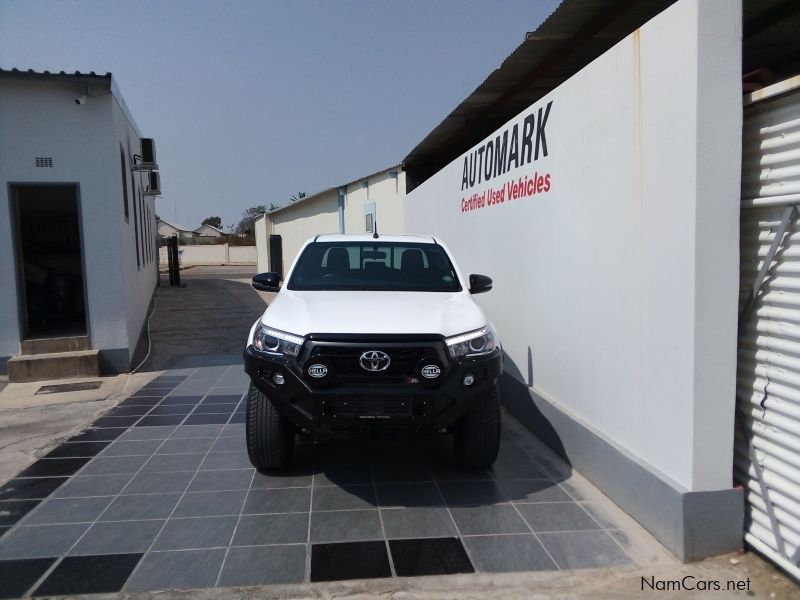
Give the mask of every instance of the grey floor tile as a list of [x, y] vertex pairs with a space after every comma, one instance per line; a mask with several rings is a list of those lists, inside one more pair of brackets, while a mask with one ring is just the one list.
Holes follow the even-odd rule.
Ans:
[[314, 486], [341, 485], [371, 484], [372, 480], [372, 471], [371, 466], [367, 463], [356, 463], [341, 461], [333, 464], [321, 465], [318, 469], [314, 479]]
[[415, 507], [442, 506], [444, 503], [438, 488], [435, 483], [406, 483], [404, 484], [383, 484], [377, 485], [377, 493], [380, 507]]
[[96, 457], [79, 472], [79, 475], [100, 475], [129, 474], [137, 472], [147, 461], [150, 456], [115, 456], [113, 457]]
[[310, 488], [287, 488], [282, 489], [250, 490], [244, 505], [243, 513], [250, 514], [284, 513], [293, 512], [306, 512], [310, 511], [311, 493]]
[[242, 469], [238, 470], [224, 470], [198, 471], [187, 490], [192, 492], [207, 491], [242, 490], [249, 489], [254, 473], [255, 469]]
[[221, 425], [181, 425], [175, 429], [170, 438], [176, 438], [180, 439], [189, 438], [216, 438], [222, 432], [223, 426]]
[[200, 467], [201, 470], [245, 469], [246, 468], [252, 468], [253, 466], [246, 452], [219, 452], [217, 453], [209, 453], [203, 461]]
[[631, 564], [631, 560], [606, 531], [587, 531], [582, 532], [547, 533], [537, 534], [540, 540], [561, 569], [600, 567]]
[[144, 455], [149, 456], [153, 454], [159, 447], [162, 443], [162, 440], [139, 440], [137, 441], [115, 441], [103, 450], [99, 456], [103, 457]]
[[413, 538], [445, 537], [456, 536], [457, 532], [447, 509], [442, 507], [428, 506], [424, 507], [398, 508], [381, 508], [381, 515], [386, 535], [390, 539]]
[[516, 507], [535, 532], [580, 531], [601, 529], [600, 525], [593, 519], [577, 504], [573, 502], [521, 504]]
[[527, 458], [523, 460], [496, 461], [490, 470], [494, 479], [498, 480], [511, 479], [542, 479], [546, 480], [550, 478], [549, 474], [545, 471], [537, 464]]
[[211, 449], [211, 452], [241, 452], [246, 451], [246, 445], [245, 440], [233, 437], [221, 437], [215, 441]]
[[375, 508], [377, 504], [373, 487], [370, 485], [361, 485], [359, 486], [333, 486], [319, 487], [315, 488], [312, 500], [312, 511], [346, 510], [355, 509], [366, 509]]
[[102, 522], [94, 523], [74, 548], [70, 551], [70, 555], [87, 555], [133, 553], [145, 552], [150, 546], [163, 525], [165, 520], [148, 520], [144, 521]]
[[177, 519], [170, 519], [157, 539], [153, 548], [155, 550], [202, 549], [227, 546], [232, 536], [238, 517], [209, 517]]
[[463, 537], [462, 541], [467, 548], [477, 571], [493, 573], [498, 572], [510, 572], [548, 570], [556, 570], [557, 567], [534, 535], [530, 534]]
[[440, 488], [447, 504], [451, 506], [466, 505], [488, 505], [506, 502], [507, 498], [498, 485], [498, 484], [492, 481], [475, 481], [473, 482], [444, 482], [440, 483]]
[[175, 552], [151, 552], [146, 555], [125, 586], [125, 590], [131, 592], [179, 589], [205, 588], [214, 586], [225, 555], [225, 549], [195, 550]]
[[503, 505], [475, 506], [463, 506], [451, 507], [450, 511], [462, 535], [501, 534], [508, 533], [529, 533], [530, 531], [525, 522], [510, 503]]
[[26, 525], [40, 525], [44, 524], [93, 522], [111, 502], [112, 497], [104, 497], [71, 498], [61, 499], [51, 499], [41, 504], [37, 508], [26, 520]]
[[54, 496], [64, 498], [68, 497], [99, 496], [115, 495], [119, 493], [132, 478], [132, 474], [116, 475], [80, 476], [72, 477], [55, 491]]
[[164, 519], [169, 516], [181, 497], [180, 492], [170, 494], [154, 494], [123, 496], [117, 497], [100, 517], [99, 521], [117, 521], [151, 519]]
[[140, 473], [134, 477], [126, 487], [120, 492], [124, 495], [137, 494], [166, 493], [183, 492], [187, 487], [194, 474], [193, 472], [169, 472], [165, 473]]
[[196, 471], [199, 466], [205, 457], [205, 453], [195, 453], [193, 454], [157, 454], [152, 456], [142, 468], [141, 472], [144, 473], [182, 471]]
[[609, 501], [603, 502], [583, 502], [579, 503], [603, 528], [610, 529], [635, 530], [641, 527], [631, 516], [627, 514], [620, 508]]
[[130, 429], [118, 438], [119, 441], [144, 440], [166, 439], [176, 428], [172, 426], [154, 426], [152, 427], [135, 427]]
[[312, 484], [312, 474], [291, 474], [292, 470], [284, 472], [278, 472], [267, 474], [256, 472], [250, 487], [254, 489], [286, 488], [295, 487], [310, 487]]
[[427, 481], [431, 481], [435, 478], [427, 464], [422, 464], [411, 462], [386, 462], [373, 464], [373, 478], [378, 483], [422, 482]]
[[221, 433], [220, 432], [220, 437], [239, 437], [244, 439], [245, 433], [245, 424], [230, 424], [224, 426]]
[[213, 442], [213, 438], [206, 438], [196, 437], [198, 438], [167, 439], [158, 449], [158, 454], [178, 454], [205, 453], [209, 450]]
[[334, 542], [381, 539], [383, 538], [378, 510], [355, 510], [351, 511], [325, 512], [316, 512], [311, 514], [311, 542]]
[[244, 489], [239, 491], [222, 491], [206, 492], [186, 493], [180, 501], [173, 515], [175, 517], [190, 517], [239, 515], [247, 493]]
[[272, 584], [300, 583], [304, 580], [306, 557], [306, 545], [292, 545], [290, 546], [278, 546], [247, 548], [231, 548], [222, 571], [219, 582], [219, 586], [246, 586]]
[[570, 496], [554, 482], [545, 480], [500, 480], [498, 485], [503, 493], [507, 496], [510, 501], [517, 503], [560, 502], [568, 502], [572, 500]]
[[0, 539], [0, 559], [30, 558], [43, 557], [55, 557], [64, 554], [81, 536], [88, 528], [89, 524], [71, 524], [65, 525], [24, 526], [15, 528]]
[[474, 469], [462, 467], [450, 462], [446, 463], [436, 463], [432, 465], [431, 469], [436, 480], [442, 482], [458, 482], [481, 481], [491, 481], [491, 477], [486, 469]]
[[265, 515], [242, 515], [231, 545], [240, 546], [297, 543], [303, 543], [307, 541], [309, 521], [309, 513], [293, 513], [289, 514]]
[[189, 414], [195, 406], [193, 405], [166, 404], [168, 405], [156, 406], [148, 413], [148, 416], [185, 416]]

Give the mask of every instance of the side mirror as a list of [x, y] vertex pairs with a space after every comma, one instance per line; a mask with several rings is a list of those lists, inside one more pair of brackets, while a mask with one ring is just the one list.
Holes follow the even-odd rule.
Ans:
[[251, 286], [258, 291], [279, 292], [279, 273], [275, 272], [267, 272], [255, 275], [252, 279]]
[[469, 278], [470, 287], [469, 292], [472, 294], [476, 294], [486, 292], [491, 290], [493, 285], [492, 279], [488, 276], [477, 274], [471, 274]]

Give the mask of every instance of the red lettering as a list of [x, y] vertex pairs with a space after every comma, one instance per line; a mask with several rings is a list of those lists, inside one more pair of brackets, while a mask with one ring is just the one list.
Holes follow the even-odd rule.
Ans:
[[550, 175], [548, 172], [545, 177], [545, 183], [544, 190], [545, 192], [549, 192], [550, 188]]

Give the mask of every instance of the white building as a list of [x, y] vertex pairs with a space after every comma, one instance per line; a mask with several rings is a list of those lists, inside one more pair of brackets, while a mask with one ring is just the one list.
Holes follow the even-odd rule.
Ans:
[[[110, 73], [104, 75], [25, 72], [0, 69], [0, 372], [11, 371], [11, 380], [35, 378], [37, 373], [53, 376], [127, 371], [131, 366], [158, 281], [154, 197], [148, 167], [142, 164], [141, 135], [129, 113]], [[65, 351], [57, 357], [42, 357], [38, 354]]]
[[193, 231], [199, 239], [200, 237], [203, 241], [212, 240], [222, 237], [225, 233], [223, 231], [213, 226], [208, 224], [204, 224]]
[[192, 243], [196, 235], [196, 232], [183, 226], [169, 222], [160, 217], [157, 221], [157, 232], [160, 238], [167, 238], [175, 236], [187, 243]]
[[[338, 186], [329, 188], [272, 211], [255, 221], [256, 240], [259, 272], [275, 269], [283, 274], [291, 264], [303, 243], [312, 235], [328, 233], [360, 233], [373, 230], [375, 225], [380, 233], [402, 233], [404, 229], [405, 174], [399, 164]], [[270, 259], [270, 246], [272, 250], [272, 259]]]
[[[467, 272], [492, 276], [495, 289], [477, 298], [497, 327], [506, 355], [502, 397], [506, 407], [682, 559], [693, 559], [749, 545], [800, 578], [800, 290], [798, 206], [800, 202], [800, 61], [795, 40], [800, 27], [800, 3], [724, 0], [640, 1], [628, 4], [566, 0], [525, 42], [405, 158], [408, 186], [405, 222], [407, 231], [442, 236]], [[745, 299], [756, 287], [758, 300], [748, 318]]]

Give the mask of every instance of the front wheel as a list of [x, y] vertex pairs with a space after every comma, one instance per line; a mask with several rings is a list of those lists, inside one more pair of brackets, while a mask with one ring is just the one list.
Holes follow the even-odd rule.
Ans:
[[454, 451], [457, 462], [464, 467], [475, 468], [488, 468], [495, 462], [499, 448], [501, 428], [500, 424], [501, 418], [497, 385], [495, 384], [480, 398], [476, 400], [472, 407], [467, 411], [455, 425], [453, 436]]
[[294, 446], [294, 429], [292, 425], [275, 407], [272, 402], [251, 383], [248, 392], [247, 408], [246, 431], [247, 448], [250, 461], [258, 470], [280, 469], [288, 465], [291, 460]]

